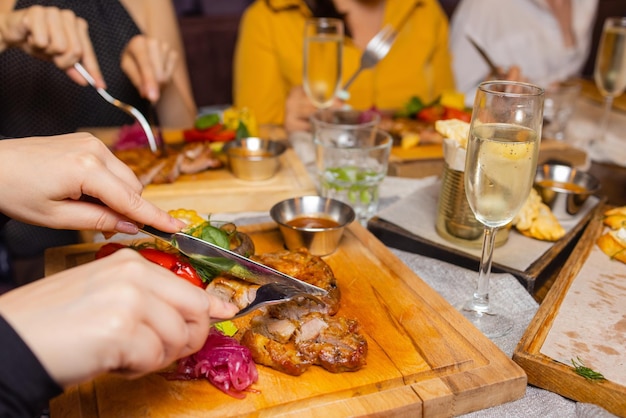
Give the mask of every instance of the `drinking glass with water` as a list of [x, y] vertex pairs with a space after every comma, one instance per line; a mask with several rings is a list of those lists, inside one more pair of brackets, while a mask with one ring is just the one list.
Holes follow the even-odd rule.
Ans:
[[379, 203], [379, 186], [387, 172], [389, 156], [393, 140], [389, 134], [374, 127], [357, 127], [342, 130], [335, 127], [316, 127], [314, 133], [314, 139], [316, 150], [316, 166], [319, 185], [321, 195], [342, 201], [352, 206], [356, 214], [357, 219], [365, 226], [370, 218], [377, 212]]

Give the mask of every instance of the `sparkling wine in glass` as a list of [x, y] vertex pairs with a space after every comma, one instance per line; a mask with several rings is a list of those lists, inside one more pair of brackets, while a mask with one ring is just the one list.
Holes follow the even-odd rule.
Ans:
[[544, 90], [531, 84], [505, 81], [490, 81], [480, 84], [475, 99], [467, 149], [464, 177], [466, 196], [476, 219], [484, 225], [483, 244], [477, 286], [471, 298], [459, 308], [462, 314], [486, 335], [491, 338], [507, 334], [512, 329], [512, 321], [502, 314], [495, 311], [489, 302], [489, 284], [496, 232], [498, 228], [504, 227], [512, 221], [527, 199], [535, 177], [541, 133]]
[[596, 58], [594, 74], [594, 78], [596, 85], [605, 99], [605, 106], [598, 136], [599, 141], [603, 141], [606, 134], [613, 101], [614, 98], [622, 94], [626, 88], [626, 17], [609, 17], [604, 22], [602, 35]]
[[342, 75], [342, 53], [344, 34], [343, 22], [339, 19], [327, 18], [311, 18], [305, 24], [303, 74], [303, 87], [308, 97], [318, 109], [328, 108], [332, 103], [339, 89]]

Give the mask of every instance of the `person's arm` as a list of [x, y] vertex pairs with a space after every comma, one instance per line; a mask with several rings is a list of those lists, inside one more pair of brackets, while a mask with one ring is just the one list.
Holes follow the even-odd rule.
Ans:
[[50, 377], [44, 367], [30, 349], [5, 319], [0, 315], [0, 417], [37, 417], [47, 405], [47, 400], [62, 393], [62, 388]]
[[[199, 351], [206, 339], [213, 321], [232, 317], [238, 310], [235, 306], [210, 295], [203, 289], [181, 279], [170, 271], [145, 259], [133, 249], [123, 249], [106, 257], [50, 276], [15, 289], [0, 296], [0, 313], [32, 351], [53, 380], [64, 388], [90, 380], [104, 373], [112, 372], [133, 378], [164, 368], [176, 360]], [[32, 384], [41, 389], [47, 386], [45, 379]]]
[[191, 88], [184, 50], [175, 11], [170, 0], [120, 0], [133, 18], [145, 36], [139, 35], [132, 39], [124, 53], [122, 64], [124, 70], [143, 95], [156, 103], [160, 121], [163, 127], [178, 128], [187, 128], [193, 125], [197, 111]]
[[142, 186], [130, 168], [115, 157], [102, 141], [86, 133], [76, 133], [61, 136], [4, 140], [0, 141], [0, 176], [3, 186], [0, 190], [0, 211], [14, 219], [33, 224], [61, 229], [94, 230], [113, 232], [138, 233], [136, 223], [149, 224], [164, 231], [175, 232], [184, 227], [184, 223], [174, 218], [141, 197]]
[[39, 58], [52, 61], [56, 66], [65, 71], [70, 78], [79, 84], [87, 85], [86, 81], [72, 66], [77, 62], [81, 62], [94, 78], [98, 87], [106, 87], [88, 33], [87, 23], [69, 10], [63, 10], [53, 7], [34, 6], [18, 10], [11, 10], [13, 1], [0, 0], [0, 53], [8, 48], [20, 48], [30, 54]]

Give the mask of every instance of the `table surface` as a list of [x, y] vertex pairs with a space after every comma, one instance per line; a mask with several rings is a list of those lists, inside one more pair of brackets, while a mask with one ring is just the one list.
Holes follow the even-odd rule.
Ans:
[[[504, 353], [511, 357], [516, 346], [537, 311], [540, 304], [553, 282], [548, 280], [538, 287], [533, 295], [529, 294], [516, 278], [510, 274], [494, 274], [490, 286], [490, 297], [494, 304], [514, 320], [514, 329], [508, 336], [491, 339]], [[534, 387], [528, 386], [524, 397], [516, 401], [465, 415], [471, 418], [494, 417], [527, 417], [532, 416], [555, 417], [613, 417], [608, 412], [594, 405], [574, 402], [554, 393]], [[396, 255], [414, 272], [453, 306], [465, 300], [474, 289], [477, 272], [435, 259], [408, 252], [395, 249], [391, 246], [391, 251]], [[423, 170], [418, 163], [409, 169], [400, 170], [402, 177], [388, 176], [381, 187], [381, 209], [391, 204], [436, 180], [440, 166], [431, 162], [427, 170]], [[626, 166], [602, 162], [590, 161], [587, 169], [602, 182], [602, 193], [608, 197], [608, 203], [614, 205], [626, 205]], [[271, 221], [267, 212], [234, 213], [216, 214], [221, 219], [234, 221], [241, 225], [251, 224]], [[626, 112], [626, 94], [615, 100], [615, 112]], [[596, 95], [594, 100], [600, 100], [591, 83], [586, 81], [583, 85], [583, 94], [590, 96]], [[284, 132], [275, 132], [277, 127], [270, 128], [271, 137], [283, 136]], [[571, 248], [564, 250], [562, 257], [566, 259]], [[552, 278], [556, 277], [559, 271], [553, 271]], [[120, 234], [117, 239], [128, 239]]]

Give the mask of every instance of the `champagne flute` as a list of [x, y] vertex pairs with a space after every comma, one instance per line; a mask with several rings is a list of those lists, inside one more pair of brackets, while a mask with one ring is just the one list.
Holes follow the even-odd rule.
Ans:
[[470, 300], [460, 307], [461, 313], [486, 335], [491, 338], [507, 334], [512, 328], [512, 320], [494, 311], [489, 302], [489, 283], [495, 239], [497, 229], [510, 223], [527, 199], [535, 177], [541, 133], [544, 90], [531, 84], [506, 81], [488, 81], [479, 85], [475, 98], [467, 148], [464, 177], [466, 195], [469, 205], [478, 221], [484, 225], [483, 244], [477, 286]]
[[626, 17], [609, 17], [604, 22], [602, 35], [596, 58], [594, 74], [595, 83], [601, 93], [605, 98], [605, 105], [603, 114], [600, 125], [598, 140], [603, 141], [606, 135], [611, 110], [614, 97], [621, 95], [626, 88]]
[[317, 108], [321, 109], [330, 107], [339, 89], [342, 75], [342, 55], [344, 28], [342, 20], [331, 18], [313, 18], [307, 20], [305, 24], [303, 74], [303, 87], [308, 97]]

